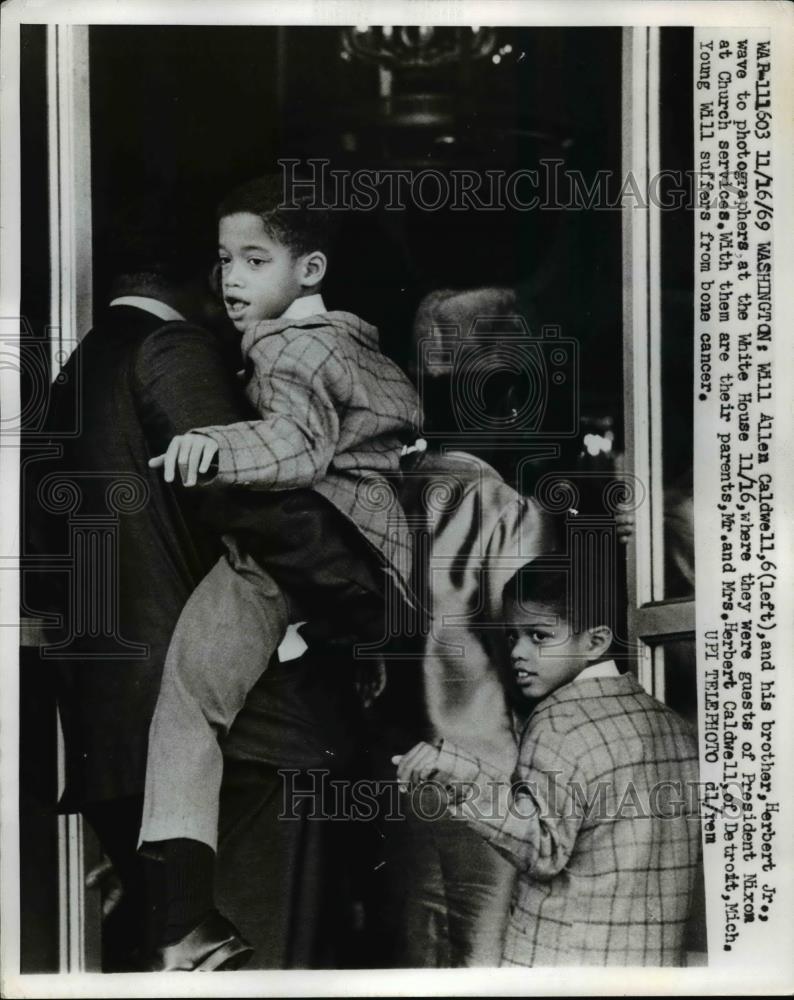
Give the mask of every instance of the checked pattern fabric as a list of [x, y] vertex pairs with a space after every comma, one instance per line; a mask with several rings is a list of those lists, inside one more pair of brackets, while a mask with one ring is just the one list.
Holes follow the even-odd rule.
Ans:
[[696, 814], [697, 746], [686, 722], [645, 692], [631, 674], [613, 678], [575, 680], [547, 696], [532, 713], [522, 736], [517, 767], [512, 777], [503, 776], [445, 740], [441, 745], [438, 773], [460, 783], [450, 813], [471, 826], [519, 869], [501, 964], [514, 966], [583, 965], [663, 966], [680, 964], [700, 844], [700, 827]]
[[379, 351], [377, 330], [351, 313], [329, 312], [305, 318], [263, 321], [243, 336], [242, 351], [251, 374], [245, 391], [262, 419], [193, 429], [214, 439], [219, 446], [217, 480], [269, 490], [314, 488], [349, 518], [379, 553], [401, 593], [406, 594], [411, 570], [411, 552], [406, 521], [398, 499], [399, 459], [404, 442], [415, 435], [420, 413], [417, 393], [400, 368]]

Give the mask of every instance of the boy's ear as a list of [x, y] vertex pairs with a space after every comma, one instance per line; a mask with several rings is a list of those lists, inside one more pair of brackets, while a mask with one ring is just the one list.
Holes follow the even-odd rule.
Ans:
[[593, 662], [604, 657], [612, 642], [613, 638], [612, 630], [605, 625], [600, 625], [588, 629], [587, 659]]
[[312, 251], [303, 257], [301, 263], [301, 282], [305, 288], [310, 288], [315, 287], [321, 283], [325, 275], [327, 268], [327, 259], [325, 255], [322, 251]]

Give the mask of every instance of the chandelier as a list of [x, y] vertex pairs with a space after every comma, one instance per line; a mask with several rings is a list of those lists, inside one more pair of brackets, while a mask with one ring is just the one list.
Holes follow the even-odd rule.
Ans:
[[486, 57], [494, 51], [496, 44], [495, 29], [478, 27], [452, 27], [444, 28], [427, 25], [415, 26], [362, 26], [342, 29], [341, 42], [341, 55], [344, 60], [359, 59], [392, 70], [409, 70], [428, 69]]

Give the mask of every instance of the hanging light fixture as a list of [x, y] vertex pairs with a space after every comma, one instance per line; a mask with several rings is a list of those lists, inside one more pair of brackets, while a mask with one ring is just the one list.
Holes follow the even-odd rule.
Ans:
[[497, 38], [495, 29], [479, 27], [437, 27], [429, 25], [413, 26], [361, 26], [341, 29], [341, 55], [348, 60], [355, 58], [392, 70], [410, 70], [435, 68], [461, 61], [485, 58], [495, 50]]

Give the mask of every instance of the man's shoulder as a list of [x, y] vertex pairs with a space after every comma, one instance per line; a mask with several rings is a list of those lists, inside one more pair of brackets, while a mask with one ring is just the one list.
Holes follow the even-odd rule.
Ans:
[[132, 350], [147, 349], [165, 342], [176, 343], [180, 341], [216, 345], [221, 341], [217, 334], [188, 320], [180, 319], [164, 319], [145, 310], [130, 306], [112, 306], [101, 310], [90, 331], [81, 339], [80, 346], [83, 352], [104, 349], [114, 350], [127, 348]]
[[514, 502], [524, 502], [525, 498], [506, 482], [499, 472], [483, 459], [469, 452], [428, 448], [411, 456], [403, 462], [403, 468], [415, 475], [421, 475], [430, 480], [437, 479], [449, 486], [451, 500], [460, 502], [465, 494], [474, 494], [489, 510], [500, 509]]
[[191, 347], [205, 346], [224, 353], [235, 354], [239, 360], [239, 348], [238, 344], [214, 331], [187, 320], [165, 320], [152, 316], [153, 323], [142, 328], [140, 344], [148, 349]]
[[447, 513], [468, 511], [471, 516], [476, 516], [481, 529], [497, 518], [502, 510], [512, 502], [522, 499], [487, 462], [469, 453], [429, 448], [412, 453], [400, 462], [407, 485], [412, 483], [417, 502], [427, 502], [428, 490], [432, 498], [433, 510]]
[[104, 306], [95, 314], [92, 328], [80, 338], [79, 346], [81, 350], [92, 349], [105, 345], [112, 339], [119, 343], [140, 341], [164, 322], [157, 317], [139, 308], [129, 307]]
[[128, 307], [104, 307], [96, 316], [92, 328], [83, 336], [70, 356], [66, 365], [67, 371], [77, 369], [82, 372], [83, 391], [88, 391], [94, 386], [106, 385], [108, 379], [136, 364], [164, 323], [161, 319], [140, 309]]
[[155, 318], [156, 323], [135, 340], [129, 355], [130, 372], [133, 380], [133, 391], [170, 391], [188, 394], [195, 392], [225, 392], [241, 365], [238, 342], [225, 338], [219, 333], [185, 320], [164, 320]]

